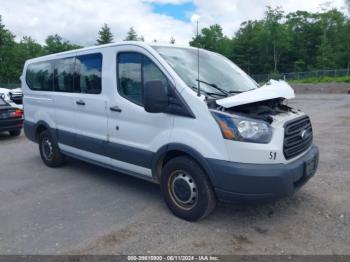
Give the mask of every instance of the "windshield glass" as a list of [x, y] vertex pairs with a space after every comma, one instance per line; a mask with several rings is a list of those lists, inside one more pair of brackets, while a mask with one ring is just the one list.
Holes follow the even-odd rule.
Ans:
[[[220, 93], [219, 88], [230, 93], [236, 93], [243, 92], [254, 89], [258, 87], [257, 83], [236, 65], [228, 59], [221, 55], [203, 50], [199, 50], [199, 62], [200, 66], [199, 79], [201, 83], [201, 89], [206, 92], [213, 93]], [[170, 65], [184, 81], [189, 86], [195, 89], [198, 85], [197, 81], [198, 77], [197, 66], [197, 49], [189, 48], [154, 46], [153, 47]]]

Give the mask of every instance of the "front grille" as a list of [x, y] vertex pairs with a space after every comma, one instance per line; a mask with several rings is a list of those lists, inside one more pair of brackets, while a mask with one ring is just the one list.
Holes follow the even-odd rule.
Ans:
[[312, 126], [310, 120], [308, 116], [304, 116], [290, 121], [285, 124], [284, 150], [284, 155], [287, 160], [297, 156], [302, 153], [306, 151], [311, 145], [313, 140], [313, 133]]

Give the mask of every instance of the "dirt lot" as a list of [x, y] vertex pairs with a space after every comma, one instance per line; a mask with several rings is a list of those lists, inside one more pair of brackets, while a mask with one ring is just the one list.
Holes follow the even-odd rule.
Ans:
[[311, 115], [315, 132], [315, 143], [319, 145], [321, 156], [318, 174], [293, 197], [281, 200], [275, 203], [255, 206], [243, 206], [220, 204], [214, 213], [206, 219], [197, 223], [184, 222], [170, 214], [161, 198], [159, 188], [152, 184], [72, 159], [64, 167], [57, 169], [48, 169], [41, 161], [36, 144], [28, 141], [24, 136], [14, 139], [6, 135], [0, 135], [0, 254], [79, 254], [83, 253], [114, 254], [308, 254], [350, 254], [350, 95], [299, 95], [297, 99], [291, 103]]

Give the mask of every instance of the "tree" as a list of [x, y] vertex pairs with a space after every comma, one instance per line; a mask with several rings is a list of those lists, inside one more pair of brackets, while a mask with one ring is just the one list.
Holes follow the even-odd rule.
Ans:
[[139, 40], [138, 37], [137, 33], [136, 32], [133, 27], [130, 27], [129, 31], [127, 33], [127, 38], [126, 36], [125, 41], [135, 41]]
[[145, 40], [143, 35], [141, 35], [138, 39], [138, 41], [140, 41], [144, 42]]
[[176, 41], [174, 37], [171, 37], [170, 40], [169, 44], [170, 43], [171, 44], [175, 44], [175, 40]]
[[240, 28], [233, 39], [232, 38], [231, 50], [229, 58], [240, 66], [244, 70], [249, 73], [253, 73], [258, 74], [262, 72], [270, 71], [270, 65], [266, 59], [267, 53], [265, 41], [266, 37], [266, 31], [264, 25], [262, 21], [249, 21], [242, 23]]
[[276, 73], [278, 72], [278, 64], [280, 61], [282, 53], [286, 52], [289, 47], [289, 36], [286, 30], [286, 26], [280, 22], [284, 17], [284, 13], [280, 6], [274, 9], [268, 6], [265, 15], [265, 20], [266, 28], [268, 31], [268, 36], [269, 46], [272, 46], [273, 64], [273, 72]]
[[82, 47], [77, 45], [72, 44], [68, 41], [62, 40], [64, 39], [60, 36], [56, 34], [55, 35], [51, 35], [46, 38], [45, 43], [44, 50], [46, 54], [50, 54], [62, 52], [77, 49]]
[[24, 36], [20, 42], [18, 44], [21, 50], [21, 51], [25, 53], [25, 57], [29, 59], [30, 58], [34, 58], [43, 55], [43, 49], [41, 45], [37, 43], [34, 39], [29, 36]]
[[0, 82], [9, 82], [13, 80], [15, 78], [17, 83], [18, 79], [18, 78], [16, 80], [16, 69], [16, 68], [13, 62], [15, 55], [15, 48], [16, 44], [14, 38], [15, 40], [15, 37], [10, 31], [6, 29], [4, 24], [2, 22], [2, 18], [0, 15]]
[[99, 45], [111, 43], [113, 42], [113, 34], [112, 34], [110, 29], [106, 23], [105, 23], [98, 33], [98, 37], [96, 45]]
[[230, 47], [231, 43], [230, 39], [225, 36], [223, 34], [221, 26], [217, 24], [213, 25], [212, 25], [208, 28], [203, 28], [198, 36], [193, 37], [191, 42], [190, 43], [191, 46], [203, 48], [212, 51], [217, 52], [226, 56], [230, 56]]

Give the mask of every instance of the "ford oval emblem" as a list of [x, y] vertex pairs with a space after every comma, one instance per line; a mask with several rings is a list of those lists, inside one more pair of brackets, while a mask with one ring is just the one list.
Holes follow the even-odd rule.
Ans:
[[310, 135], [309, 131], [306, 129], [304, 129], [301, 133], [300, 135], [302, 139], [303, 140], [307, 139]]

